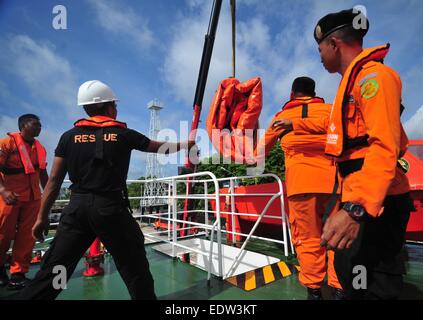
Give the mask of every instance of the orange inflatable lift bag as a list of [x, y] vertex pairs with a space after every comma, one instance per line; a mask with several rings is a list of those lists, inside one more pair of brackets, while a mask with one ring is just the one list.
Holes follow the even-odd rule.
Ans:
[[403, 156], [408, 163], [408, 170], [407, 174], [410, 184], [410, 194], [416, 210], [410, 214], [410, 218], [407, 227], [406, 240], [423, 242], [423, 140], [410, 140], [407, 153]]
[[256, 140], [258, 125], [258, 121], [262, 108], [262, 83], [260, 78], [257, 77], [241, 83], [237, 78], [228, 78], [223, 80], [220, 84], [213, 99], [206, 124], [208, 134], [215, 148], [224, 158], [228, 158], [237, 163], [245, 163], [250, 164], [254, 163], [254, 150], [257, 144]]

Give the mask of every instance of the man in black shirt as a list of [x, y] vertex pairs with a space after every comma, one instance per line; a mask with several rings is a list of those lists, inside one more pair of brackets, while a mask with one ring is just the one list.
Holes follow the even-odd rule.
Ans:
[[127, 128], [125, 123], [117, 121], [116, 98], [108, 86], [97, 80], [82, 83], [78, 93], [78, 105], [83, 106], [89, 118], [76, 121], [75, 127], [63, 134], [56, 149], [52, 170], [43, 197], [37, 221], [33, 228], [33, 237], [42, 241], [49, 229], [48, 214], [59, 193], [61, 185], [67, 172], [72, 183], [70, 201], [63, 211], [56, 235], [49, 249], [43, 258], [40, 270], [30, 284], [21, 292], [20, 299], [55, 299], [64, 286], [55, 285], [54, 279], [57, 275], [57, 265], [66, 268], [66, 277], [69, 279], [77, 264], [92, 242], [98, 237], [113, 257], [118, 270], [126, 285], [132, 299], [156, 299], [153, 280], [144, 248], [144, 237], [137, 223], [130, 213], [126, 190], [126, 183], [131, 151], [135, 149], [141, 151], [160, 153], [176, 152], [184, 148], [190, 149], [195, 142], [176, 143], [160, 142], [151, 140], [136, 131]]

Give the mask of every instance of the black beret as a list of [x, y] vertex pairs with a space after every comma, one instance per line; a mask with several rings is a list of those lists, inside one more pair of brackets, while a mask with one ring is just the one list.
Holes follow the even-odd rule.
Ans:
[[301, 92], [307, 94], [315, 95], [315, 81], [312, 79], [308, 77], [300, 77], [295, 79], [292, 85], [292, 92]]
[[[314, 30], [314, 37], [318, 44], [319, 43], [332, 33], [336, 31], [345, 27], [354, 27], [357, 31], [363, 37], [367, 34], [369, 27], [369, 22], [365, 14], [357, 9], [349, 9], [334, 13], [329, 14], [320, 19], [316, 26]], [[362, 17], [358, 18], [359, 24], [358, 26], [354, 26], [355, 18], [360, 15]], [[364, 24], [363, 18], [366, 19]]]

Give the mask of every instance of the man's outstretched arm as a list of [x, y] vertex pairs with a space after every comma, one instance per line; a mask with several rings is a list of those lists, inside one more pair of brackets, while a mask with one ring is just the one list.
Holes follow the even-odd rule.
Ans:
[[189, 150], [195, 145], [195, 141], [172, 142], [162, 141], [158, 141], [150, 140], [148, 147], [146, 150], [147, 152], [165, 154], [174, 153], [179, 151], [183, 149], [187, 149]]
[[47, 235], [49, 228], [49, 224], [48, 215], [50, 210], [59, 194], [60, 190], [62, 184], [67, 171], [66, 166], [65, 158], [55, 157], [53, 163], [49, 179], [43, 193], [40, 210], [38, 214], [37, 220], [32, 230], [34, 238], [40, 241], [44, 240], [43, 234]]

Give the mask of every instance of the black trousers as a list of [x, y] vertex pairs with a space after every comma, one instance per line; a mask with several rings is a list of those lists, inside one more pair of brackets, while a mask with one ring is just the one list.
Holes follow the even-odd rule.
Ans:
[[384, 213], [378, 218], [367, 217], [361, 224], [359, 234], [357, 238], [349, 249], [341, 250], [335, 252], [334, 266], [339, 280], [348, 297], [352, 299], [397, 299], [402, 291], [403, 277], [405, 270], [403, 250], [406, 228], [413, 205], [409, 193], [400, 195], [388, 196], [384, 202]]
[[106, 195], [84, 194], [73, 194], [68, 205], [64, 208], [55, 238], [42, 260], [40, 269], [33, 280], [23, 289], [18, 298], [27, 300], [32, 299], [55, 299], [62, 290], [53, 287], [53, 280], [58, 274], [53, 272], [53, 268], [58, 265], [65, 266], [67, 273], [67, 278], [69, 279], [79, 261], [97, 236], [113, 257], [117, 268], [130, 293], [131, 299], [156, 299], [153, 279], [149, 269], [149, 265], [144, 246], [144, 237], [139, 226], [128, 210], [121, 194], [114, 193]]

